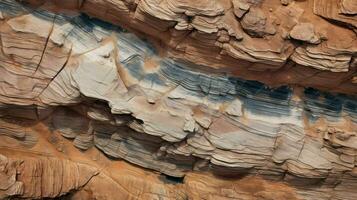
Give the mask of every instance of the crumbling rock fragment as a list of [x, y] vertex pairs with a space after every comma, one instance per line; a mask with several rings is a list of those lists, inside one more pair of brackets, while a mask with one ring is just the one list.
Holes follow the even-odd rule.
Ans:
[[249, 10], [251, 5], [248, 1], [242, 0], [232, 0], [233, 7], [234, 9], [234, 13], [236, 17], [241, 18], [242, 18], [243, 15]]
[[243, 18], [241, 22], [242, 28], [250, 35], [254, 37], [262, 37], [268, 34], [273, 35], [277, 32], [273, 24], [271, 24], [264, 12], [261, 9], [257, 8], [253, 8], [249, 10], [249, 11]]
[[293, 28], [290, 33], [290, 37], [294, 39], [302, 41], [311, 43], [312, 44], [316, 44], [320, 43], [320, 39], [318, 35], [316, 34], [315, 29], [313, 24], [309, 23], [300, 23], [293, 27]]

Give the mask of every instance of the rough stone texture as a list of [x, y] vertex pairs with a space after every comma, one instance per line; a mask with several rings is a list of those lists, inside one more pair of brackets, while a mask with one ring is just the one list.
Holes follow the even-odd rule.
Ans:
[[243, 18], [241, 22], [241, 23], [243, 30], [253, 37], [262, 37], [268, 34], [274, 35], [276, 32], [275, 28], [272, 24], [267, 22], [268, 20], [264, 13], [261, 9], [257, 8], [253, 8], [249, 10], [249, 11]]
[[[328, 89], [342, 90], [343, 86], [356, 89], [355, 85], [351, 83], [350, 74], [354, 74], [356, 69], [350, 69], [349, 62], [356, 52], [356, 34], [349, 27], [354, 27], [355, 15], [343, 13], [343, 5], [351, 10], [355, 9], [354, 1], [331, 0], [333, 1], [319, 0], [291, 1], [286, 7], [278, 0], [269, 1], [255, 0], [215, 0], [185, 1], [169, 0], [161, 1], [153, 0], [131, 1], [88, 0], [76, 8], [80, 11], [92, 16], [147, 34], [159, 41], [160, 45], [165, 44], [164, 52], [169, 56], [186, 60], [222, 71], [233, 73], [237, 76], [247, 79], [259, 80], [269, 84], [296, 84], [306, 86], [322, 87], [314, 83], [324, 83]], [[309, 23], [316, 27], [315, 33], [324, 41], [317, 47], [306, 42], [301, 44], [288, 40], [289, 33], [297, 23]], [[269, 70], [284, 69], [291, 59], [298, 64], [293, 67], [302, 72], [302, 76], [314, 80], [309, 83], [305, 82], [291, 69], [284, 71], [287, 76], [292, 77], [287, 80], [279, 77], [273, 80], [266, 77], [276, 75]], [[329, 79], [310, 75], [319, 72], [313, 69], [325, 70], [327, 74], [334, 74], [328, 72], [347, 72], [336, 80], [342, 84], [329, 85]], [[347, 60], [335, 68], [332, 63], [327, 66], [326, 62], [335, 62], [327, 56], [333, 57], [337, 55], [342, 56]], [[326, 18], [342, 22], [348, 26], [340, 26], [323, 19]], [[305, 49], [303, 55], [293, 57], [299, 48]], [[308, 48], [315, 48], [315, 56], [308, 55]], [[37, 4], [45, 4], [46, 0], [36, 0]], [[264, 75], [257, 75], [256, 71], [265, 71]], [[308, 66], [307, 70], [299, 65]], [[58, 7], [63, 5], [55, 2]], [[316, 43], [315, 36], [312, 42]], [[71, 7], [76, 7], [75, 2]], [[314, 62], [318, 64], [310, 64]]]
[[320, 40], [318, 36], [316, 35], [314, 26], [310, 23], [300, 23], [293, 27], [293, 28], [290, 33], [290, 37], [294, 39], [303, 41], [308, 42], [313, 44], [317, 44], [320, 43]]
[[341, 0], [340, 3], [340, 13], [352, 15], [356, 15], [357, 13], [357, 2], [352, 0]]
[[220, 1], [158, 0], [122, 1], [93, 0], [79, 1], [51, 1], [37, 0], [17, 2], [12, 0], [0, 1], [0, 104], [0, 198], [39, 198], [100, 199], [345, 199], [356, 199], [357, 132], [356, 35], [354, 31], [354, 3], [349, 1], [325, 2], [318, 0], [281, 2], [252, 0]]
[[[43, 198], [47, 197], [52, 198], [64, 195], [68, 193], [72, 190], [78, 190], [89, 182], [92, 177], [98, 174], [98, 169], [85, 164], [77, 163], [68, 160], [49, 157], [38, 155], [33, 158], [30, 156], [25, 156], [21, 158], [24, 155], [17, 156], [13, 158], [2, 155], [0, 156], [1, 180], [0, 198], [4, 198], [14, 196], [20, 196], [26, 198]], [[25, 152], [20, 154], [26, 154]]]

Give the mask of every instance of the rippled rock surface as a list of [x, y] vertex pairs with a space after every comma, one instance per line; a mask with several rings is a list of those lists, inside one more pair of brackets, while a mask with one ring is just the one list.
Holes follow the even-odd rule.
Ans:
[[[125, 199], [357, 199], [357, 172], [357, 104], [355, 76], [356, 35], [353, 31], [354, 3], [346, 0], [336, 4], [319, 1], [275, 1], [270, 8], [265, 1], [156, 1], [152, 0], [132, 1], [24, 1], [20, 3], [10, 0], [2, 0], [0, 7], [0, 198], [17, 198]], [[337, 5], [345, 18], [338, 18], [322, 7]], [[348, 23], [337, 25], [318, 16]], [[326, 29], [335, 29], [341, 32], [328, 31], [333, 37], [320, 34]], [[228, 55], [211, 52], [217, 46]], [[278, 24], [276, 16], [285, 16]], [[178, 49], [172, 48], [173, 42]]]

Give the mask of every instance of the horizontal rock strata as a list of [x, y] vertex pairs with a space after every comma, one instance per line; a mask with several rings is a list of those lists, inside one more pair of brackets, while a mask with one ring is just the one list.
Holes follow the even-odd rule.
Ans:
[[[276, 0], [271, 1], [249, 0], [218, 0], [214, 1], [202, 0], [196, 2], [171, 0], [159, 1], [155, 0], [127, 1], [91, 0], [82, 2], [82, 4], [72, 3], [71, 5], [59, 3], [55, 1], [37, 0], [36, 5], [32, 1], [28, 1], [36, 6], [42, 5], [48, 9], [56, 10], [60, 8], [69, 9], [75, 9], [94, 17], [143, 33], [156, 41], [166, 56], [195, 63], [214, 70], [230, 73], [241, 78], [260, 81], [272, 85], [278, 85], [293, 84], [350, 93], [355, 93], [356, 87], [351, 78], [356, 72], [356, 68], [351, 63], [355, 56], [357, 46], [356, 41], [355, 24], [356, 18], [353, 11], [355, 4], [349, 0], [319, 0], [291, 1], [287, 2]], [[299, 28], [302, 24], [310, 24], [305, 28]], [[329, 81], [332, 77], [334, 82]]]

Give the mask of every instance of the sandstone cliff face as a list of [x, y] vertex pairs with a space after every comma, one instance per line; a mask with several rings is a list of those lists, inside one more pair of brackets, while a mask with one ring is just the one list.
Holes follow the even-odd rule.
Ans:
[[28, 0], [23, 1], [1, 0], [0, 5], [0, 175], [0, 198], [124, 199], [356, 199], [357, 173], [357, 73], [356, 3], [348, 0], [265, 1], [261, 0], [202, 0], [198, 1], [172, 0], [159, 1], [155, 0], [88, 0], [84, 1]]

